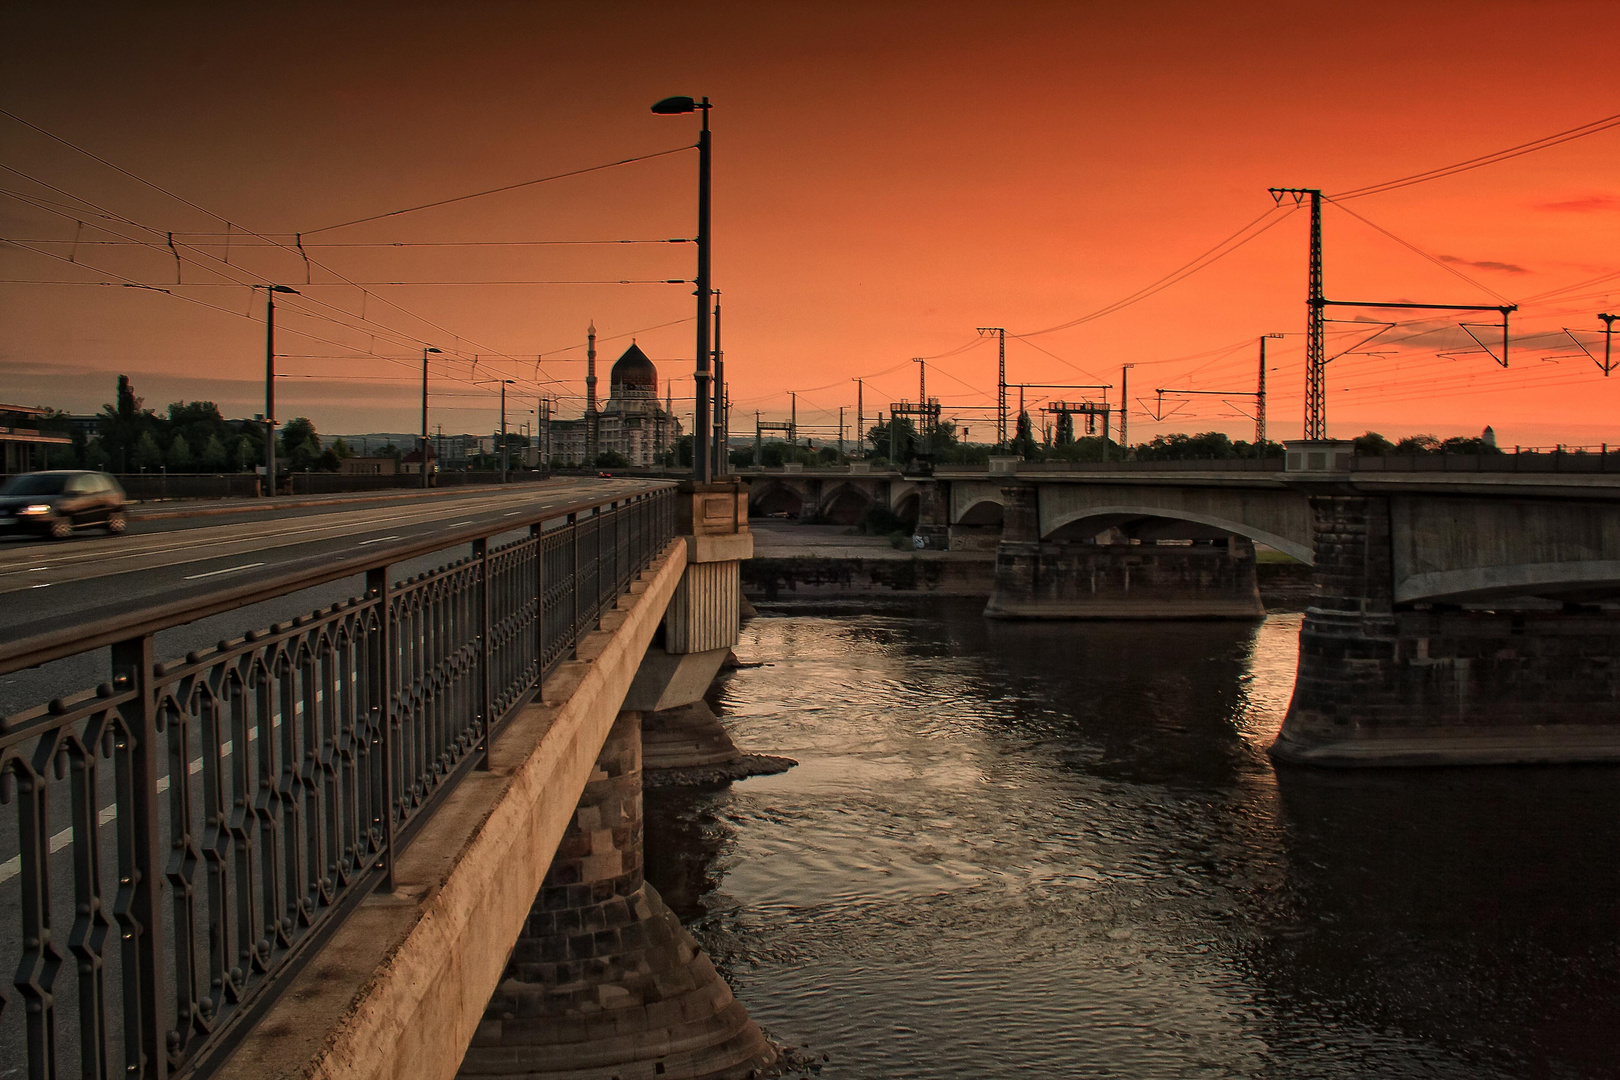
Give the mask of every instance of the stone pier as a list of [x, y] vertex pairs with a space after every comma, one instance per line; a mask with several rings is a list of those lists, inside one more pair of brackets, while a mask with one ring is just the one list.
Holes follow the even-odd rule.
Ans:
[[1035, 484], [1017, 482], [1003, 486], [1004, 536], [997, 548], [994, 591], [984, 613], [990, 617], [1016, 619], [1118, 619], [1261, 618], [1264, 614], [1256, 574], [1253, 543], [1236, 535], [1221, 541], [1194, 540], [1186, 544], [1041, 541]]
[[622, 711], [610, 733], [460, 1070], [463, 1077], [684, 1078], [691, 1080], [740, 1080], [774, 1062], [776, 1053], [703, 952], [643, 876], [641, 713]]
[[1323, 493], [1310, 497], [1316, 531], [1314, 593], [1301, 630], [1298, 673], [1290, 708], [1271, 754], [1284, 761], [1337, 766], [1597, 762], [1620, 762], [1620, 617], [1594, 605], [1473, 607], [1435, 603], [1396, 604], [1390, 498], [1374, 495]]

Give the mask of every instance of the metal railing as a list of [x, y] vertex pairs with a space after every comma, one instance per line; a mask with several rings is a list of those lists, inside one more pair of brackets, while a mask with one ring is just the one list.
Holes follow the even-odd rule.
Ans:
[[[207, 1075], [330, 931], [376, 887], [389, 885], [396, 856], [439, 797], [464, 773], [486, 763], [491, 733], [528, 700], [676, 533], [674, 490], [667, 488], [451, 538], [472, 545], [471, 556], [399, 582], [385, 560], [365, 566], [366, 591], [342, 602], [162, 664], [154, 657], [154, 635], [218, 608], [170, 611], [161, 618], [90, 630], [86, 642], [111, 643], [113, 680], [88, 691], [0, 719], [0, 822], [17, 852], [0, 865], [0, 962], [15, 960], [10, 987], [0, 981], [0, 1063], [26, 1065], [29, 1078]], [[69, 654], [60, 641], [35, 649], [8, 647], [0, 663], [6, 672]], [[262, 588], [254, 600], [286, 595], [315, 583], [307, 577]], [[496, 546], [494, 536], [526, 525], [528, 536]]]

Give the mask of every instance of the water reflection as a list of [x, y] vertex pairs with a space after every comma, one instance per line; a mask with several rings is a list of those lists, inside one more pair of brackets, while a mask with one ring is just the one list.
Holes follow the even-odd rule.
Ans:
[[749, 1008], [778, 1037], [831, 1053], [828, 1077], [1008, 1076], [1037, 1070], [1063, 1076], [1610, 1076], [1618, 994], [1620, 787], [1615, 770], [1494, 770], [1435, 773], [1276, 773], [1262, 750], [1275, 735], [1291, 690], [1299, 616], [1278, 616], [1259, 624], [1008, 624], [983, 621], [975, 603], [938, 601], [912, 606], [778, 609], [748, 626], [739, 653], [770, 666], [736, 672], [716, 703], [741, 745], [800, 759], [800, 768], [709, 792], [648, 792], [648, 875], [704, 942]]

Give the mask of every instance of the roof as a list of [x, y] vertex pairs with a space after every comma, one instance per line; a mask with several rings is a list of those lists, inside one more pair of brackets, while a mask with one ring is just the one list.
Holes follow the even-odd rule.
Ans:
[[614, 386], [639, 387], [657, 391], [657, 370], [655, 365], [637, 345], [633, 343], [614, 364], [610, 376], [610, 384]]

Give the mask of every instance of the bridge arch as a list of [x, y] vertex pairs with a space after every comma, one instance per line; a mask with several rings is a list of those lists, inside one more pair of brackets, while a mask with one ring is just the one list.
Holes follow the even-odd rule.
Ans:
[[1004, 505], [1002, 499], [985, 497], [975, 501], [958, 514], [952, 524], [967, 526], [980, 525], [1001, 525], [1004, 520]]
[[1311, 546], [1242, 521], [1190, 510], [1171, 509], [1161, 506], [1123, 505], [1085, 507], [1062, 515], [1045, 524], [1041, 539], [1049, 539], [1068, 526], [1083, 523], [1079, 529], [1070, 529], [1071, 533], [1087, 529], [1095, 522], [1095, 532], [1101, 532], [1110, 527], [1143, 520], [1186, 522], [1209, 527], [1223, 534], [1239, 535], [1274, 548], [1306, 564], [1314, 564], [1314, 553]]
[[763, 485], [756, 485], [749, 498], [749, 516], [765, 516], [784, 515], [796, 519], [803, 515], [806, 503], [805, 495], [797, 486], [778, 480], [773, 480]]
[[850, 482], [846, 482], [836, 486], [824, 496], [817, 510], [817, 519], [825, 524], [852, 525], [860, 522], [875, 501], [873, 494], [864, 487]]

